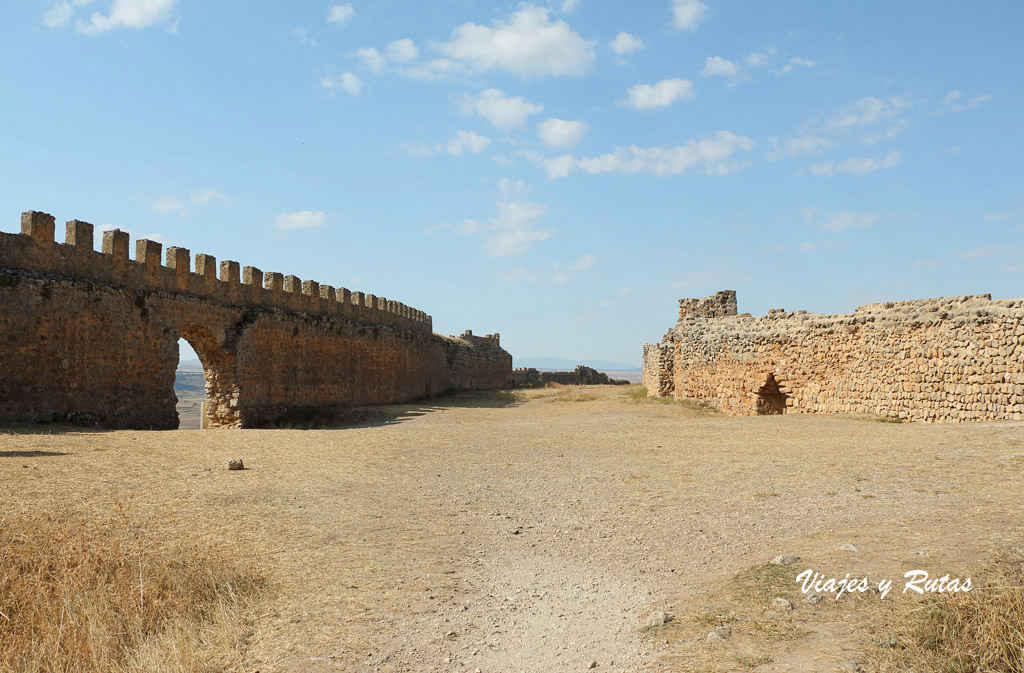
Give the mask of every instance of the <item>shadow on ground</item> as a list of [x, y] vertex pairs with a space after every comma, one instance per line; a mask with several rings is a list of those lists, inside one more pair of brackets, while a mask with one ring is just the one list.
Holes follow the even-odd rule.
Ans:
[[21, 451], [17, 450], [11, 451], [0, 451], [0, 458], [21, 458], [44, 457], [71, 455], [67, 452], [48, 451], [36, 450], [25, 450]]
[[333, 408], [297, 409], [262, 427], [269, 429], [332, 429], [394, 425], [434, 412], [455, 408], [502, 408], [516, 405], [521, 403], [513, 391], [506, 390], [448, 392], [426, 400], [404, 404]]

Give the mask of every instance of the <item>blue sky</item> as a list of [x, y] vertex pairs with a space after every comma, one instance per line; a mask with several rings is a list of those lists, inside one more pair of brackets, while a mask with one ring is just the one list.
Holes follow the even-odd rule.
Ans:
[[262, 2], [175, 0], [25, 0], [3, 7], [0, 79], [0, 193], [5, 231], [17, 231], [20, 211], [33, 209], [122, 229], [225, 259], [396, 299], [430, 313], [441, 333], [498, 332], [512, 355], [640, 362], [642, 343], [655, 342], [675, 322], [678, 298], [737, 289], [741, 311], [762, 314], [775, 307], [839, 314], [867, 302], [989, 292], [996, 298], [1024, 296], [1024, 202], [1021, 165], [1024, 152], [1024, 3], [1015, 0], [983, 2], [726, 2], [722, 0], [563, 0], [505, 4], [459, 1]]

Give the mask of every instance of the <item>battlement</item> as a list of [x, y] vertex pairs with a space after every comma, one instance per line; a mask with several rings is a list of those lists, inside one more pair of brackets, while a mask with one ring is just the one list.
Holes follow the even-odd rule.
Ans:
[[[199, 253], [194, 256], [194, 271], [190, 270], [192, 255], [188, 249], [174, 246], [168, 247], [161, 265], [162, 244], [143, 238], [136, 241], [134, 260], [129, 257], [129, 233], [116, 229], [102, 232], [101, 251], [94, 250], [94, 226], [78, 219], [66, 222], [65, 243], [55, 242], [55, 218], [43, 212], [29, 211], [22, 214], [20, 235], [0, 232], [0, 268], [17, 269], [144, 290], [189, 295], [232, 306], [259, 307], [295, 312], [320, 314], [391, 326], [427, 334], [432, 334], [432, 317], [423, 312], [396, 301], [275, 272], [268, 272], [233, 261], [217, 261], [213, 256]], [[497, 335], [487, 335], [487, 339], [498, 345]]]
[[455, 339], [459, 339], [473, 344], [484, 345], [491, 345], [500, 347], [500, 333], [489, 334], [482, 337], [473, 335], [472, 330], [465, 330], [463, 334], [458, 336], [450, 335], [450, 338]]

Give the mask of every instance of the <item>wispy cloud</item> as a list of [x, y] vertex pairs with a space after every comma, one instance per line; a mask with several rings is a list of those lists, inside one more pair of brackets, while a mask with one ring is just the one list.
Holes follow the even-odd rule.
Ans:
[[427, 227], [427, 232], [432, 234], [443, 230], [462, 235], [484, 235], [484, 248], [490, 257], [503, 258], [520, 256], [528, 252], [537, 244], [551, 238], [556, 231], [549, 227], [537, 227], [538, 220], [547, 212], [547, 206], [526, 200], [522, 197], [525, 192], [524, 182], [503, 179], [500, 183], [503, 199], [496, 204], [497, 216], [486, 222], [473, 219], [466, 219], [456, 224], [446, 223]]
[[875, 171], [894, 167], [900, 162], [901, 156], [899, 151], [892, 151], [880, 159], [868, 158], [852, 158], [842, 161], [830, 161], [811, 165], [810, 170], [813, 175], [829, 177], [842, 173], [850, 173], [861, 176]]

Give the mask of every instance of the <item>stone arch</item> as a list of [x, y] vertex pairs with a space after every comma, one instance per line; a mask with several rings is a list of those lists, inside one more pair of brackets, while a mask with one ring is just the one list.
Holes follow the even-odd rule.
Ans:
[[785, 413], [788, 396], [781, 390], [778, 382], [773, 374], [769, 373], [766, 378], [765, 383], [757, 390], [756, 397], [756, 411], [757, 415], [780, 415]]
[[179, 331], [179, 335], [189, 343], [199, 357], [204, 369], [206, 399], [205, 404], [205, 416], [210, 428], [241, 428], [241, 416], [239, 410], [239, 388], [234, 354], [224, 349], [210, 330], [202, 326], [194, 324], [184, 324]]

